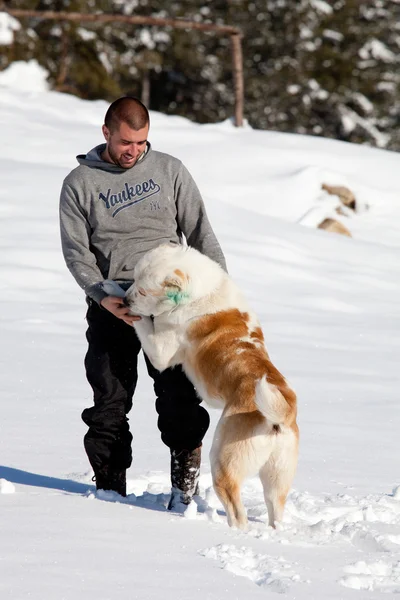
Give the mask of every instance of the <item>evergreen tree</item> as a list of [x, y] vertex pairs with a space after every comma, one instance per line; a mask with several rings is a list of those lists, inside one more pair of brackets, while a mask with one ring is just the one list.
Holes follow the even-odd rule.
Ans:
[[[112, 70], [103, 58], [99, 44], [101, 33], [102, 25], [94, 24], [87, 25], [69, 21], [58, 21], [36, 18], [23, 19], [23, 26], [15, 35], [12, 60], [28, 60], [35, 58], [49, 73], [49, 82], [54, 89], [75, 94], [88, 99], [104, 98], [122, 94], [121, 90], [113, 77]], [[46, 11], [88, 12], [95, 9], [101, 12], [103, 8], [109, 8], [109, 2], [105, 0], [37, 0], [12, 0], [7, 3], [10, 8], [19, 8]]]
[[[320, 135], [400, 150], [400, 102], [399, 43], [400, 0], [204, 0], [173, 0], [168, 3], [158, 0], [10, 0], [5, 4], [11, 7], [123, 14], [190, 19], [199, 22], [229, 24], [242, 29], [245, 85], [245, 116], [254, 128]], [[50, 82], [55, 89], [71, 92], [86, 98], [104, 98], [109, 100], [126, 93], [139, 96], [153, 109], [169, 114], [179, 114], [201, 122], [222, 120], [232, 116], [234, 103], [230, 41], [228, 37], [202, 31], [111, 23], [77, 23], [24, 19], [24, 27], [15, 33], [15, 41], [1, 56], [0, 69], [14, 60], [36, 58], [49, 72]]]

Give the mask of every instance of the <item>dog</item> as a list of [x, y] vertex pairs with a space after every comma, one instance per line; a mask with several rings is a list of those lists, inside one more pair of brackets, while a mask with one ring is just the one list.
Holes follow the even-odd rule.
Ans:
[[215, 431], [210, 456], [212, 475], [214, 488], [225, 509], [229, 526], [247, 529], [247, 515], [241, 499], [240, 490], [245, 478], [259, 474], [263, 487], [269, 522], [272, 527], [282, 519], [285, 502], [297, 467], [299, 432], [296, 420], [297, 410], [295, 393], [271, 361], [265, 347], [263, 334], [258, 321], [236, 284], [218, 264], [191, 247], [165, 244], [146, 253], [139, 261], [134, 270], [134, 284], [127, 290], [125, 300], [131, 312], [143, 316], [134, 325], [144, 351], [156, 369], [161, 370], [180, 364], [195, 387], [199, 397], [213, 407], [221, 407], [223, 411]]

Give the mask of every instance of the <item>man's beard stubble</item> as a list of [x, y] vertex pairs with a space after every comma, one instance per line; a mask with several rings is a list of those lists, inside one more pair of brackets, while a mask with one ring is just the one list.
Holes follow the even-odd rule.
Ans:
[[111, 159], [114, 163], [122, 168], [127, 169], [132, 168], [138, 161], [141, 157], [143, 155], [144, 151], [140, 154], [132, 164], [127, 167], [122, 164], [121, 163], [118, 157], [113, 151], [111, 147], [112, 146], [108, 146], [108, 153]]

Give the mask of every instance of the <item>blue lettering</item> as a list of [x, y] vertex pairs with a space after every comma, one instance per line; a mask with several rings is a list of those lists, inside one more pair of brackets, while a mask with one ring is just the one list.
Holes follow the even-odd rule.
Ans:
[[128, 200], [134, 197], [134, 191], [132, 186], [128, 186], [127, 182], [126, 184], [125, 182], [125, 187], [127, 195], [127, 200]]
[[123, 203], [126, 201], [126, 197], [125, 192], [123, 189], [122, 191], [118, 193], [118, 202], [122, 204]]
[[101, 192], [99, 195], [99, 199], [103, 200], [105, 202], [107, 210], [108, 209], [110, 208], [109, 199], [110, 194], [111, 190], [109, 187], [107, 194], [107, 196], [104, 196]]
[[[159, 192], [161, 188], [151, 177], [149, 180], [133, 185], [129, 185], [126, 181], [124, 184], [124, 189], [115, 193], [111, 194], [111, 188], [108, 189], [106, 194], [100, 192], [98, 198], [104, 202], [107, 209], [113, 208], [120, 204], [124, 205], [111, 212], [114, 218], [122, 209], [127, 208]], [[160, 210], [160, 206], [159, 201], [153, 201], [150, 205], [150, 210]]]

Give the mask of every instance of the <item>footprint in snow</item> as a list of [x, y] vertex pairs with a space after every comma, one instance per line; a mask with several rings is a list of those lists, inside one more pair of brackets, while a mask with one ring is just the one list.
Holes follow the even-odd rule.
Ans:
[[287, 561], [282, 557], [273, 557], [266, 554], [257, 554], [251, 548], [226, 544], [221, 544], [198, 552], [203, 556], [218, 561], [222, 566], [222, 568], [238, 576], [246, 577], [259, 586], [274, 592], [281, 593], [287, 592], [292, 584], [301, 582], [301, 578], [292, 564]]
[[357, 590], [377, 591], [388, 593], [400, 593], [400, 561], [390, 561], [381, 559], [373, 562], [358, 561], [357, 563], [348, 566], [344, 568], [346, 575], [338, 581], [345, 587]]

